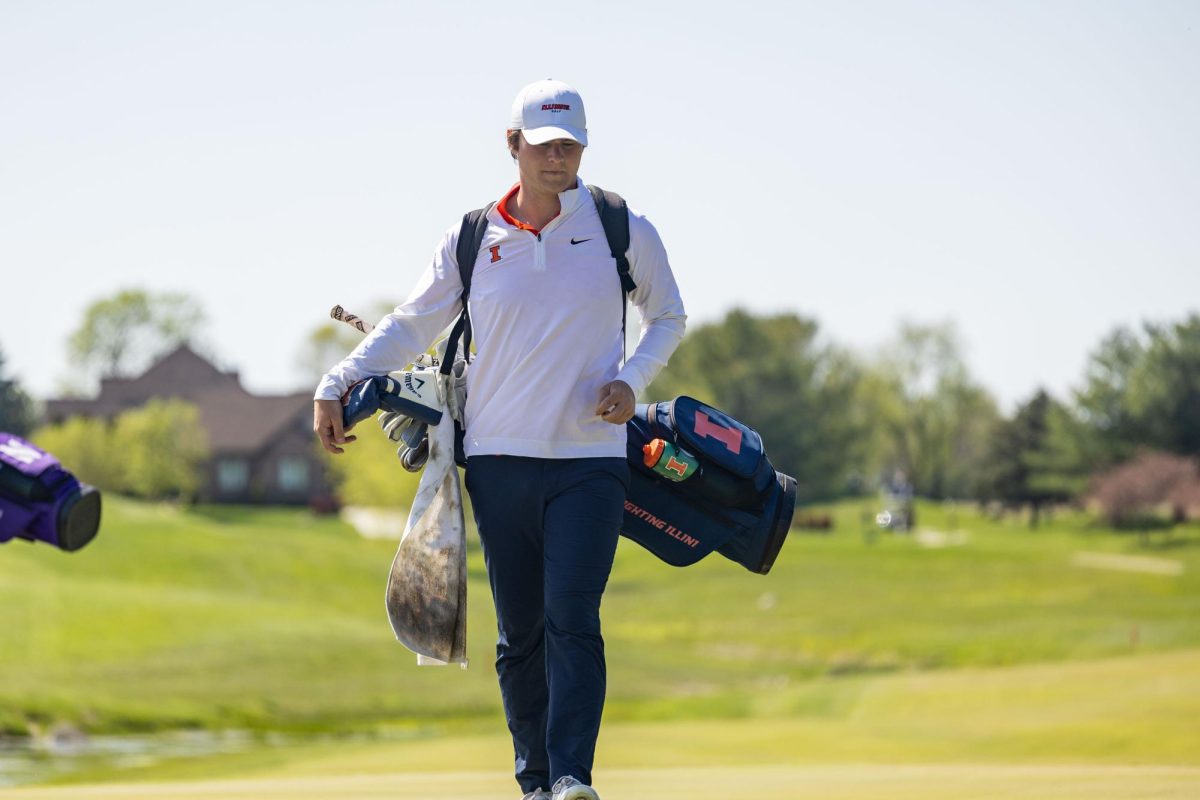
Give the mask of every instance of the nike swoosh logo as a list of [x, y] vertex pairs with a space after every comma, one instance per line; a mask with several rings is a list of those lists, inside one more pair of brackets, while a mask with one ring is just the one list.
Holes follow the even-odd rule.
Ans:
[[575, 245], [586, 242], [591, 240], [590, 238], [586, 239], [581, 239], [577, 240], [573, 237], [570, 241], [570, 244]]

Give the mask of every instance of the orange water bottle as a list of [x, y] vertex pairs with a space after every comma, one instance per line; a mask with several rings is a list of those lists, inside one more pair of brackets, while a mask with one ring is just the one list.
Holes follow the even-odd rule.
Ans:
[[680, 482], [688, 479], [700, 471], [700, 464], [695, 457], [673, 444], [658, 437], [642, 447], [644, 464], [655, 472], [675, 482]]

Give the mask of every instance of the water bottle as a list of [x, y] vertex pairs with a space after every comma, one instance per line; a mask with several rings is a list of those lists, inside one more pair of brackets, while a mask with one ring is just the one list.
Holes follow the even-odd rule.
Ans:
[[681, 482], [692, 477], [700, 472], [700, 462], [693, 456], [675, 445], [660, 438], [657, 438], [643, 446], [643, 463], [658, 474], [674, 482]]

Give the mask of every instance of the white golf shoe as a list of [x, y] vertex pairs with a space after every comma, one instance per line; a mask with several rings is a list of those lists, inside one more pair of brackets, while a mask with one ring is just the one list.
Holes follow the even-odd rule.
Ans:
[[599, 796], [593, 788], [582, 783], [571, 776], [564, 776], [555, 783], [551, 800], [599, 800]]
[[527, 794], [521, 800], [553, 800], [552, 795], [545, 790], [539, 788]]

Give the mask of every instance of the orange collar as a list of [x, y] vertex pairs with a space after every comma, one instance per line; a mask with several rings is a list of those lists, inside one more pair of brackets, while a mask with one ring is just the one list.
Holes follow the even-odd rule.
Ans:
[[517, 219], [510, 214], [507, 207], [509, 200], [516, 196], [521, 184], [518, 182], [503, 196], [497, 204], [497, 209], [502, 218], [509, 224], [518, 229], [528, 231], [536, 235], [540, 235], [540, 230], [533, 227]]

